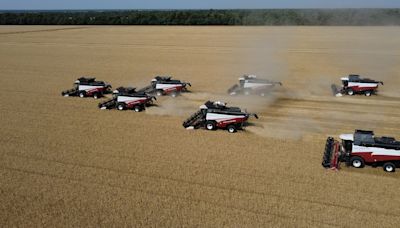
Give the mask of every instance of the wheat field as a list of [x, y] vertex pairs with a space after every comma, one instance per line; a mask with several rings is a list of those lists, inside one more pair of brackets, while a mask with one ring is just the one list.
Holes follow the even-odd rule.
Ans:
[[[396, 27], [219, 27], [99, 26], [95, 27], [1, 26], [0, 33], [1, 130], [0, 135], [0, 226], [36, 227], [41, 226], [57, 227], [61, 226], [104, 227], [117, 226], [156, 227], [396, 227], [400, 221], [400, 172], [389, 174], [378, 168], [355, 169], [344, 167], [338, 172], [322, 169], [321, 162], [326, 137], [352, 132], [356, 129], [372, 129], [379, 135], [388, 135], [400, 138], [400, 67], [400, 30]], [[177, 98], [163, 97], [157, 100], [157, 106], [140, 113], [131, 111], [99, 110], [95, 99], [67, 98], [60, 96], [61, 91], [71, 87], [74, 80], [83, 75], [89, 75], [117, 86], [146, 86], [154, 75], [169, 75], [192, 83], [191, 92]], [[185, 130], [181, 123], [208, 99], [221, 99], [259, 115], [260, 119], [250, 119], [250, 126], [234, 135], [225, 131]], [[358, 73], [385, 82], [377, 96], [333, 97], [330, 88], [331, 83], [340, 83], [340, 77], [352, 73]], [[266, 97], [228, 97], [225, 91], [247, 72], [283, 82], [282, 86]]]

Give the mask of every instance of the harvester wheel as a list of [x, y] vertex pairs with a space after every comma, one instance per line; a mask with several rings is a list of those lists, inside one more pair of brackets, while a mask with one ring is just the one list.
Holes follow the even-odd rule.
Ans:
[[84, 98], [85, 97], [85, 93], [86, 92], [82, 91], [80, 92], [79, 93], [79, 97]]
[[365, 96], [371, 96], [372, 94], [372, 92], [370, 91], [366, 91], [365, 94]]
[[125, 105], [123, 103], [119, 103], [117, 106], [117, 108], [120, 112], [121, 111], [125, 109]]
[[98, 93], [94, 93], [93, 96], [94, 99], [98, 99], [99, 97]]
[[136, 112], [140, 112], [142, 110], [141, 106], [137, 105], [134, 107], [134, 111]]
[[229, 125], [227, 128], [228, 132], [231, 133], [235, 133], [237, 130], [235, 125]]
[[383, 165], [383, 170], [387, 172], [395, 172], [395, 166], [392, 162], [388, 162]]
[[365, 166], [365, 162], [364, 162], [363, 158], [356, 156], [352, 157], [350, 160], [350, 164], [355, 168], [363, 168]]
[[351, 89], [350, 88], [347, 92], [347, 94], [351, 96], [354, 95], [354, 91]]
[[161, 90], [157, 90], [156, 93], [157, 96], [162, 96], [163, 95], [163, 91]]
[[175, 98], [176, 96], [177, 98], [178, 93], [175, 91], [171, 93], [171, 97]]
[[215, 130], [216, 129], [216, 125], [215, 122], [211, 121], [207, 121], [206, 124], [206, 129], [209, 130]]

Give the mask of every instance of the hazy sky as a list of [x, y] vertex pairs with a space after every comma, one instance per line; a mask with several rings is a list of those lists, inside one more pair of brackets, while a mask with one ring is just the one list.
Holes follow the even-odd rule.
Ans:
[[400, 0], [140, 0], [56, 0], [0, 0], [0, 9], [4, 10], [9, 9], [197, 9], [242, 8], [400, 8]]

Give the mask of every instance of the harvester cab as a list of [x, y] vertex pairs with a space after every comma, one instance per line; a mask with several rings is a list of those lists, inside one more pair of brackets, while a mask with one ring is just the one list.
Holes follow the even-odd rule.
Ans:
[[265, 79], [260, 79], [255, 75], [245, 75], [239, 78], [239, 83], [234, 85], [230, 88], [228, 89], [228, 93], [231, 95], [235, 95], [242, 94], [247, 95], [254, 94], [262, 96], [264, 96], [276, 85], [282, 85], [282, 83], [280, 82], [276, 82]]
[[340, 142], [331, 137], [327, 139], [324, 152], [322, 164], [324, 168], [338, 169], [341, 162], [345, 162], [347, 166], [351, 166], [355, 168], [362, 168], [366, 165], [370, 165], [374, 167], [382, 166], [385, 172], [394, 172], [396, 168], [400, 166], [400, 141], [396, 141], [394, 137], [376, 137], [373, 131], [356, 130], [354, 134], [344, 134], [340, 135]]
[[258, 118], [256, 114], [244, 112], [240, 108], [236, 107], [228, 107], [225, 102], [217, 101], [213, 102], [208, 100], [205, 104], [200, 106], [200, 110], [195, 113], [191, 116], [185, 121], [184, 120], [183, 126], [188, 129], [192, 128], [193, 129], [204, 127], [208, 130], [215, 130], [218, 128], [226, 129], [228, 132], [233, 133], [237, 131], [238, 129], [242, 129], [244, 124], [248, 119], [251, 116]]
[[143, 88], [138, 91], [140, 92], [144, 92], [149, 94], [153, 94], [159, 96], [166, 95], [170, 95], [171, 97], [175, 97], [181, 93], [182, 92], [186, 92], [188, 91], [187, 86], [191, 86], [191, 84], [187, 82], [183, 82], [179, 80], [173, 79], [169, 76], [156, 76], [153, 80], [152, 78], [150, 85]]

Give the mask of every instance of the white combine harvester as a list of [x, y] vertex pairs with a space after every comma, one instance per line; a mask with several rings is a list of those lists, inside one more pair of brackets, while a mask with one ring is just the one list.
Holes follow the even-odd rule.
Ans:
[[181, 93], [182, 92], [186, 92], [187, 90], [187, 86], [191, 86], [191, 84], [187, 82], [183, 82], [179, 80], [171, 79], [171, 77], [169, 76], [157, 76], [152, 80], [150, 85], [139, 90], [138, 92], [144, 92], [153, 95], [161, 96], [164, 95], [170, 95], [171, 97], [175, 97]]
[[333, 94], [336, 96], [341, 96], [344, 94], [350, 95], [351, 96], [357, 94], [363, 94], [366, 96], [371, 96], [372, 94], [376, 94], [379, 86], [379, 84], [383, 85], [383, 81], [377, 81], [366, 78], [362, 78], [358, 75], [350, 75], [347, 77], [341, 77], [342, 85], [341, 89], [337, 89], [339, 88], [334, 84], [330, 87], [332, 87]]
[[228, 132], [233, 133], [242, 128], [244, 123], [247, 121], [250, 116], [259, 117], [255, 114], [251, 114], [243, 111], [237, 107], [227, 107], [226, 103], [219, 101], [213, 102], [208, 100], [205, 104], [200, 106], [200, 110], [195, 113], [190, 117], [183, 123], [183, 127], [188, 128], [186, 129], [203, 127], [209, 130], [215, 130], [218, 128], [226, 129]]
[[396, 167], [400, 167], [400, 141], [396, 141], [394, 137], [376, 137], [372, 131], [356, 130], [354, 134], [343, 134], [339, 137], [341, 141], [338, 141], [331, 137], [327, 139], [323, 157], [322, 166], [326, 168], [338, 169], [341, 162], [345, 162], [347, 166], [352, 166], [356, 168], [362, 168], [366, 165], [370, 165], [374, 167], [382, 166], [384, 171], [389, 172], [395, 172]]
[[113, 93], [113, 98], [101, 103], [97, 106], [101, 109], [113, 109], [115, 108], [121, 111], [124, 110], [131, 109], [138, 112], [145, 110], [146, 106], [153, 104], [153, 99], [156, 100], [155, 96], [150, 96], [143, 92], [136, 92], [135, 88], [129, 87], [118, 87]]
[[228, 88], [228, 93], [231, 95], [236, 95], [241, 94], [248, 95], [253, 94], [257, 95], [264, 96], [269, 92], [270, 92], [272, 88], [276, 85], [282, 85], [282, 83], [280, 82], [276, 82], [265, 79], [260, 79], [259, 77], [258, 79], [256, 75], [244, 75], [243, 77], [239, 78], [239, 84], [236, 84], [229, 89]]
[[95, 78], [90, 78], [82, 77], [77, 79], [74, 83], [74, 87], [72, 89], [63, 91], [61, 95], [66, 97], [73, 96], [78, 96], [82, 98], [85, 97], [93, 97], [97, 99], [107, 93], [111, 92], [111, 85], [102, 81], [96, 81]]

